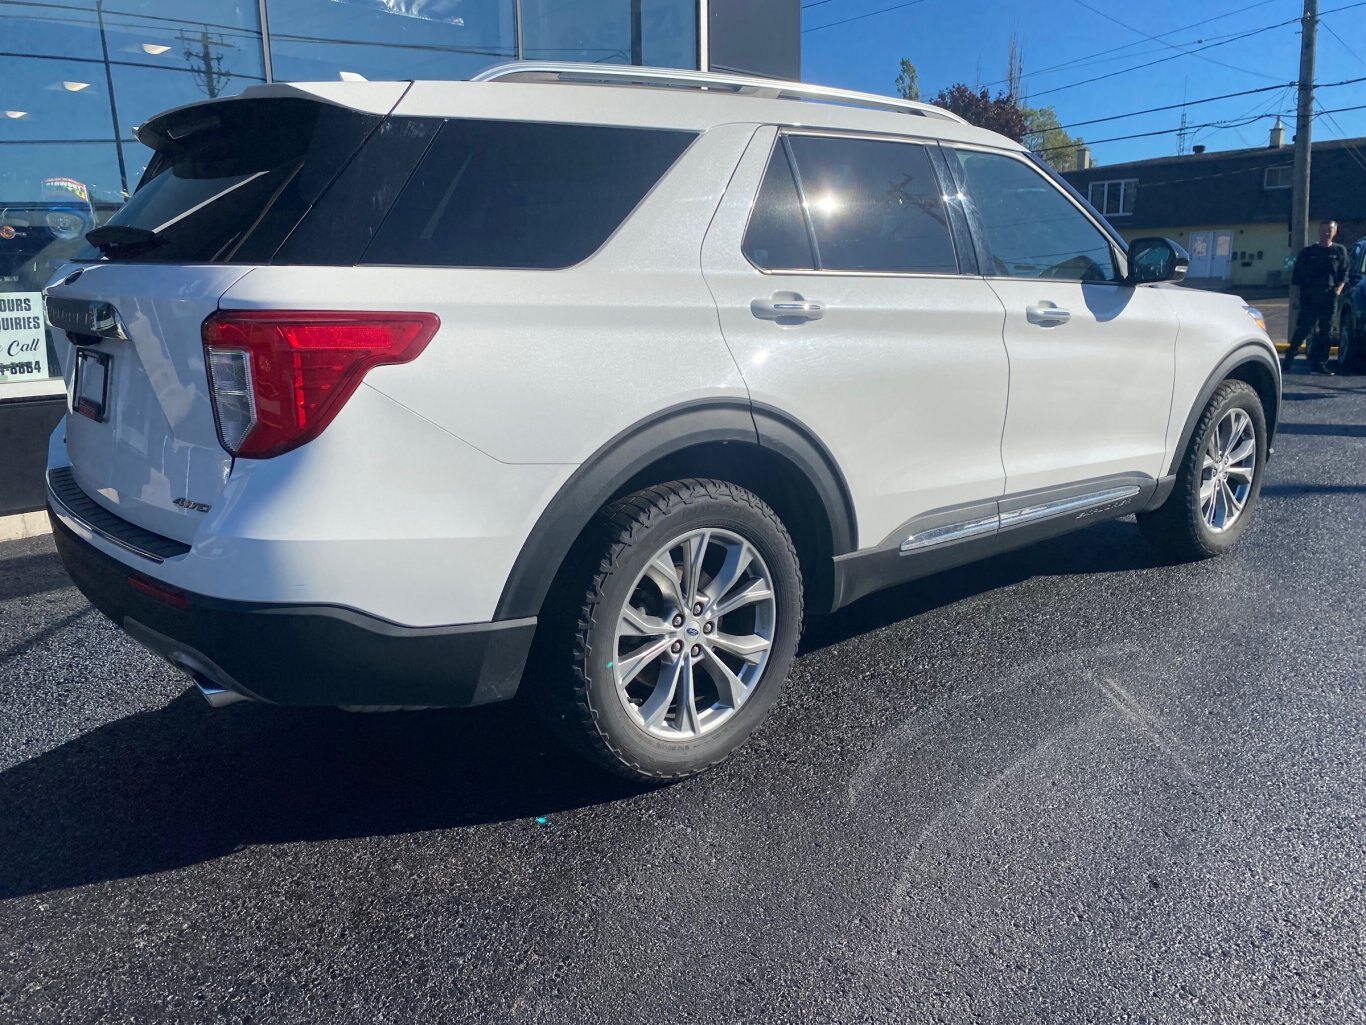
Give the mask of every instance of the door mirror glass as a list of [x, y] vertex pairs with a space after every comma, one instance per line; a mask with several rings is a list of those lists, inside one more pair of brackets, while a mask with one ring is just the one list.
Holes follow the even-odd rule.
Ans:
[[1189, 254], [1179, 245], [1171, 240], [1160, 238], [1142, 238], [1131, 242], [1128, 251], [1129, 272], [1128, 283], [1134, 285], [1167, 281], [1179, 282], [1185, 278], [1190, 262]]

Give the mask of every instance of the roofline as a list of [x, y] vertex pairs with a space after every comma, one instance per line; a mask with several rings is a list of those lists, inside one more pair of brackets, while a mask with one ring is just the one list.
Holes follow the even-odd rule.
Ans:
[[[1256, 156], [1284, 153], [1287, 157], [1293, 155], [1294, 147], [1289, 145], [1280, 147], [1269, 146], [1158, 157], [1112, 164], [1094, 164], [1088, 168], [1065, 172], [1069, 174], [1083, 174], [1093, 171], [1104, 171], [1135, 167], [1145, 167], [1168, 163], [1207, 161], [1215, 159], [1250, 159]], [[1333, 148], [1366, 148], [1366, 137], [1315, 141], [1311, 145], [1311, 151]]]

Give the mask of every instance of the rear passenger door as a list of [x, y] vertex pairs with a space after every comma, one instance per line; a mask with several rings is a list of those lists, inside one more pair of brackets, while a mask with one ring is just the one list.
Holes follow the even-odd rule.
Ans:
[[982, 520], [984, 532], [994, 529], [995, 503], [1005, 484], [999, 444], [1006, 411], [1008, 378], [1001, 303], [982, 278], [963, 273], [955, 237], [953, 211], [941, 182], [942, 156], [934, 143], [761, 129], [741, 161], [703, 245], [703, 270], [718, 305], [722, 330], [756, 404], [774, 407], [801, 422], [829, 450], [848, 482], [855, 506], [860, 548], [892, 547], [928, 527]]
[[[1032, 510], [1049, 501], [1038, 492], [1063, 487], [1059, 502], [1083, 501], [1088, 485], [1101, 498], [1162, 474], [1166, 453], [1166, 434], [1173, 392], [1178, 318], [1158, 287], [1123, 284], [1111, 238], [1057, 185], [1021, 154], [961, 148], [949, 152], [966, 196], [966, 207], [981, 246], [978, 256], [989, 283], [1006, 307], [1005, 338], [1010, 364], [1010, 400], [1002, 447], [1008, 496], [1030, 493], [1024, 505]], [[1003, 527], [1012, 508], [1008, 501], [1002, 505]]]

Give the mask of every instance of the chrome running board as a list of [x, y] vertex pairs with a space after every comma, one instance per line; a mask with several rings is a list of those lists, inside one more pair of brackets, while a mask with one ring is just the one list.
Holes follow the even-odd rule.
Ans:
[[998, 514], [930, 528], [908, 536], [899, 547], [902, 555], [970, 538], [1010, 530], [1043, 520], [1075, 513], [1080, 514], [1129, 500], [1140, 493], [1142, 489], [1135, 485], [1126, 485], [1097, 492], [1065, 498]]

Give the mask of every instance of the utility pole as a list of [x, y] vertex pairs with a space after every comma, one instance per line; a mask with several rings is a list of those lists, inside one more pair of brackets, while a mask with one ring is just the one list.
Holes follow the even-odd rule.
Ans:
[[1309, 243], [1309, 223], [1313, 89], [1318, 8], [1317, 0], [1304, 0], [1304, 10], [1302, 22], [1302, 39], [1295, 142], [1291, 229], [1291, 248], [1294, 255]]
[[222, 94], [227, 83], [234, 77], [232, 73], [223, 71], [224, 54], [227, 48], [237, 48], [219, 35], [211, 35], [204, 27], [197, 35], [182, 31], [178, 37], [185, 45], [184, 56], [194, 79], [209, 98], [216, 98]]

